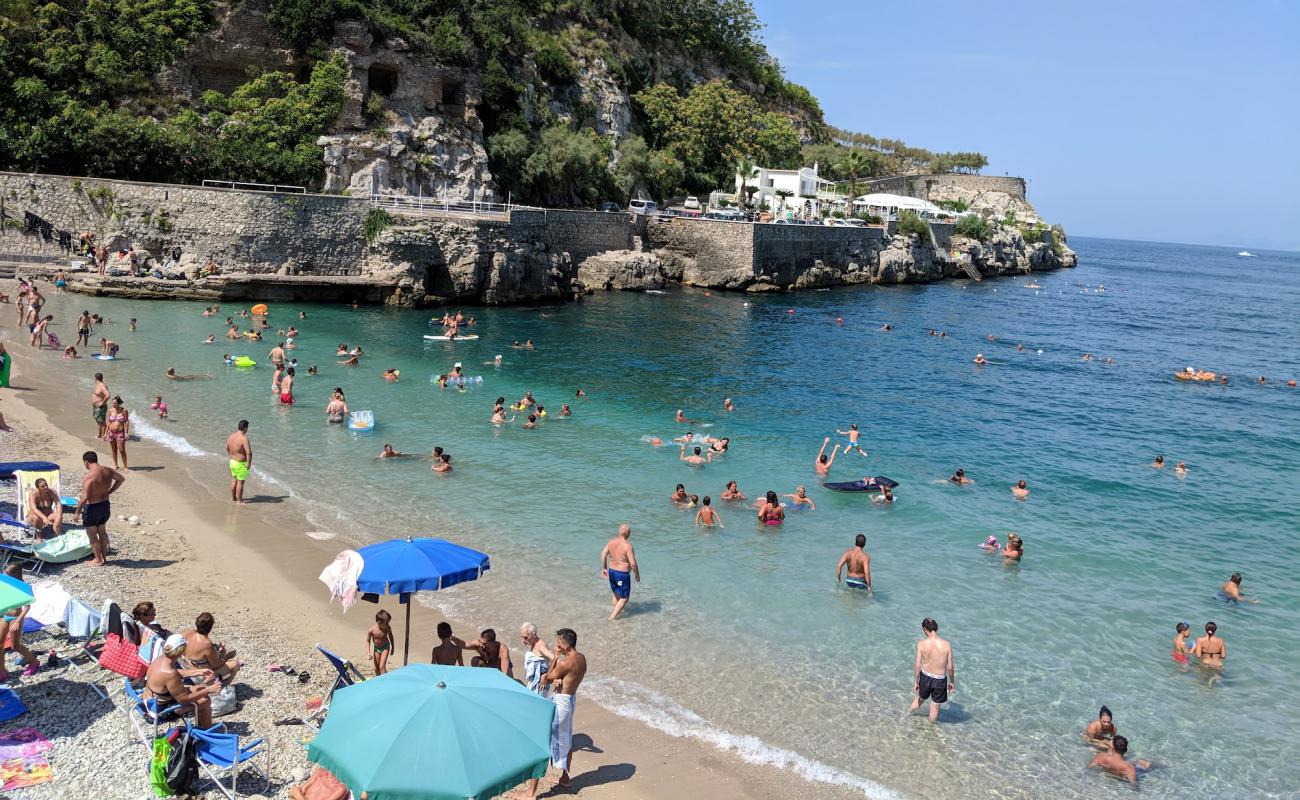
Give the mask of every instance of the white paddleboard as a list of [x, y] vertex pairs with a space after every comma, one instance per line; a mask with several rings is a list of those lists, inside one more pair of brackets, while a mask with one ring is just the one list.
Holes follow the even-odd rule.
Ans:
[[467, 335], [457, 335], [454, 339], [445, 335], [424, 335], [424, 340], [437, 341], [468, 341], [477, 340], [480, 336], [472, 334]]

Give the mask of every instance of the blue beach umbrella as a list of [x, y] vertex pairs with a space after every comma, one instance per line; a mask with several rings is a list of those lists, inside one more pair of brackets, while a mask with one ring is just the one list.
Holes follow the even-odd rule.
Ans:
[[356, 550], [365, 563], [356, 583], [360, 592], [367, 593], [400, 595], [400, 602], [406, 605], [406, 622], [404, 664], [409, 663], [411, 593], [418, 591], [435, 591], [477, 579], [490, 568], [489, 557], [485, 554], [443, 539], [408, 537], [367, 546]]
[[496, 670], [417, 664], [336, 691], [322, 729], [308, 746], [308, 759], [327, 769], [358, 796], [365, 790], [371, 800], [476, 800], [494, 797], [532, 778], [542, 778], [547, 767], [554, 705]]

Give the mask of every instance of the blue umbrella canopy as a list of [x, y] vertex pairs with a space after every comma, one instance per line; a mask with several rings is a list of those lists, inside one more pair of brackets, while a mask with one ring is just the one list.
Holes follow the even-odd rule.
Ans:
[[476, 579], [490, 568], [489, 557], [485, 554], [440, 538], [408, 538], [379, 543], [361, 548], [357, 551], [365, 563], [358, 580], [358, 589], [363, 592], [395, 594], [444, 589], [459, 583]]
[[550, 730], [556, 706], [496, 670], [419, 664], [408, 666], [336, 691], [322, 729], [308, 746], [308, 759], [328, 769], [357, 795], [366, 790], [370, 800], [462, 800], [494, 797], [528, 780], [544, 776], [549, 757]]

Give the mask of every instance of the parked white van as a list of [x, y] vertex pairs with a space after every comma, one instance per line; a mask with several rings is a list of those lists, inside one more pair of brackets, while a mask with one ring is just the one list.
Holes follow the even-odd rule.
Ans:
[[658, 213], [658, 207], [655, 201], [643, 199], [632, 199], [629, 203], [629, 212], [636, 214], [650, 215]]

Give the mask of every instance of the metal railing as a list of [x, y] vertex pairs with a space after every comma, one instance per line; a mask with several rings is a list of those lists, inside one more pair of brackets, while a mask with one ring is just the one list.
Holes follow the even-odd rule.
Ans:
[[297, 186], [273, 184], [263, 184], [259, 183], [216, 180], [204, 179], [201, 185], [205, 188], [216, 188], [274, 193], [308, 194], [307, 189], [301, 186]]
[[430, 197], [414, 197], [408, 196], [371, 194], [370, 199], [371, 207], [397, 212], [405, 215], [426, 216], [459, 216], [504, 217], [514, 210], [545, 211], [539, 207], [508, 203], [441, 199]]

